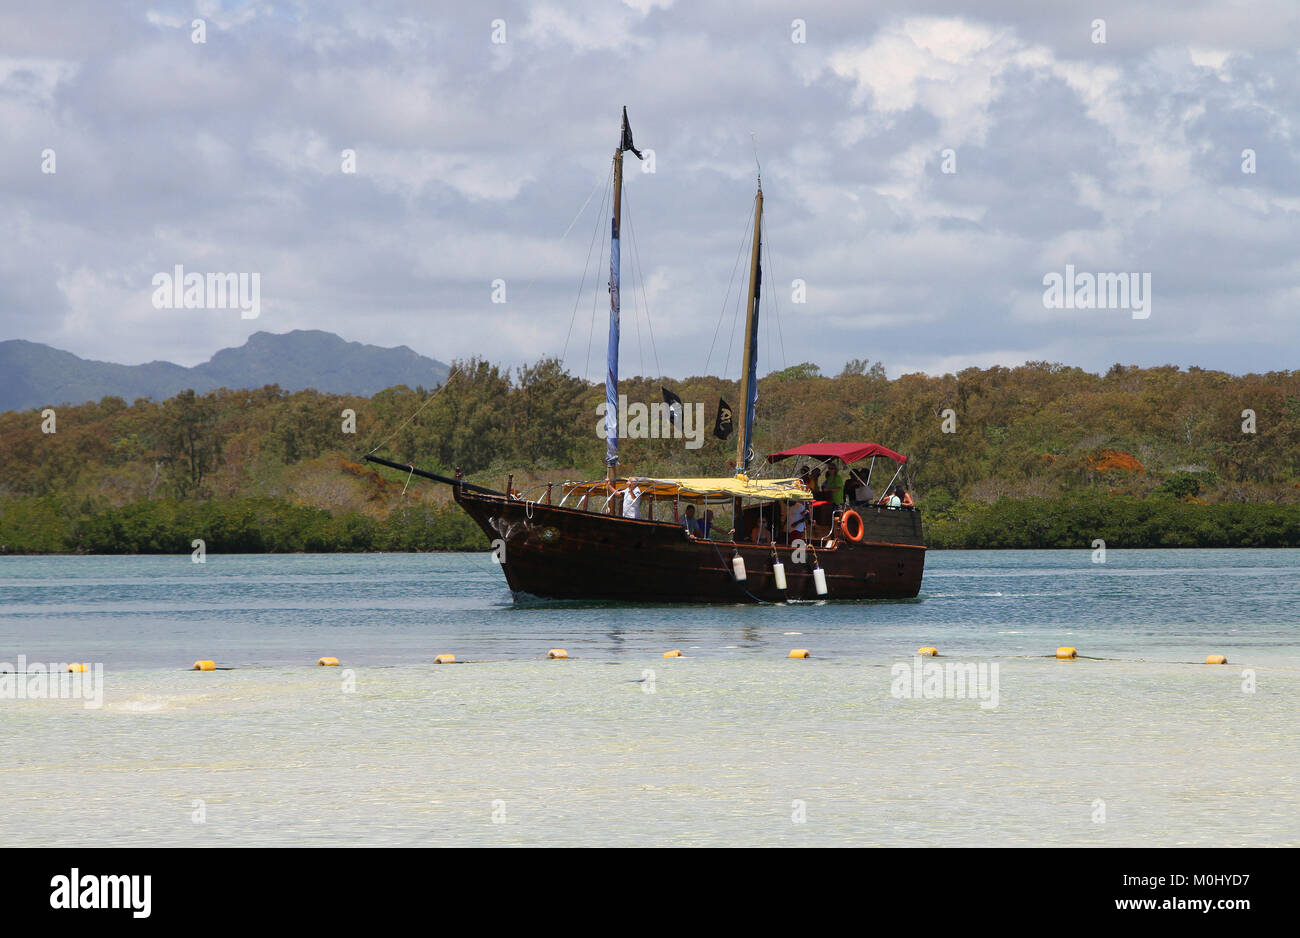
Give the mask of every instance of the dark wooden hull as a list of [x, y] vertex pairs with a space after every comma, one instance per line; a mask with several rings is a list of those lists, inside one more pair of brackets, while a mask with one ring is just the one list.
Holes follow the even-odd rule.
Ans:
[[[454, 498], [492, 540], [505, 542], [503, 571], [511, 591], [543, 598], [601, 600], [648, 603], [735, 603], [794, 600], [847, 600], [913, 598], [919, 593], [925, 556], [919, 512], [907, 509], [861, 508], [865, 531], [859, 544], [842, 539], [834, 549], [807, 549], [805, 563], [794, 563], [792, 548], [690, 540], [676, 522], [638, 520], [487, 495], [455, 487]], [[772, 571], [773, 550], [783, 563], [788, 589], [777, 590]], [[826, 572], [827, 596], [817, 596], [813, 574], [814, 558]], [[732, 574], [732, 557], [737, 551], [744, 559], [748, 578], [739, 583]]]

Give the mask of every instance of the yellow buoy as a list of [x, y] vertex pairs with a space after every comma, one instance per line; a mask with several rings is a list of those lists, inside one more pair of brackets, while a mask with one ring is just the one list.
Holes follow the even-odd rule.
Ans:
[[210, 671], [215, 670], [215, 663], [211, 660], [199, 660], [194, 662], [192, 670], [203, 671]]
[[806, 649], [792, 649], [789, 653], [788, 658], [811, 658], [810, 652]]
[[679, 650], [674, 649], [663, 654], [663, 658], [676, 658], [683, 657], [682, 652]]
[[938, 651], [936, 647], [930, 646], [918, 648], [917, 654], [921, 656], [938, 656]]
[[1077, 656], [1076, 648], [1064, 646], [1057, 649], [1055, 657], [1060, 660], [1068, 660], [1075, 659]]
[[454, 654], [440, 654], [435, 657], [434, 663], [439, 664], [456, 663], [456, 659]]
[[1227, 664], [1228, 662], [1226, 656], [1219, 654], [1212, 654], [1207, 657], [1205, 663], [1208, 664]]
[[73, 673], [86, 673], [88, 669], [87, 665], [80, 663], [73, 663], [68, 665], [66, 671]]
[[339, 662], [336, 657], [328, 656], [323, 656], [318, 661], [318, 666], [338, 666]]
[[548, 659], [567, 659], [569, 656], [565, 649], [555, 648], [548, 651]]

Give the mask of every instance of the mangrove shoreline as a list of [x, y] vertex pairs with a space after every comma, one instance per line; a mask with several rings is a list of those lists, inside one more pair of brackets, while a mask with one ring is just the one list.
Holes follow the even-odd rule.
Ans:
[[[353, 510], [332, 511], [271, 497], [197, 501], [166, 498], [98, 509], [65, 496], [0, 499], [0, 555], [91, 554], [175, 554], [192, 552], [198, 539], [210, 553], [318, 553], [487, 551], [490, 542], [455, 503], [420, 503], [398, 508], [381, 520]], [[1253, 502], [1200, 503], [1194, 500], [1152, 496], [1146, 498], [1090, 492], [1060, 497], [1003, 498], [991, 503], [954, 503], [929, 513], [922, 504], [927, 546], [933, 549], [1094, 549], [1101, 540], [1107, 548], [1300, 548], [1300, 505]]]

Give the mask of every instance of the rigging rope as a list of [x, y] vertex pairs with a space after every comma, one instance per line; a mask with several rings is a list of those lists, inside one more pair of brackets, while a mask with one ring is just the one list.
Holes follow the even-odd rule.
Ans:
[[[633, 251], [633, 258], [637, 274], [636, 277], [642, 297], [642, 306], [644, 311], [658, 377], [662, 380], [663, 376], [654, 336], [652, 319], [649, 312], [648, 299], [645, 288], [645, 279], [644, 270], [639, 257], [639, 253], [630, 208], [627, 214], [628, 220], [630, 240]], [[624, 200], [630, 205], [625, 194]]]
[[[631, 310], [638, 341], [638, 357], [640, 364], [639, 376], [645, 376], [644, 352], [641, 332], [640, 317], [637, 310], [636, 292], [634, 288], [631, 292]], [[631, 229], [630, 208], [630, 203], [624, 194], [624, 215], [628, 221], [629, 233]], [[633, 258], [629, 255], [628, 274], [633, 274], [634, 265]], [[620, 282], [620, 297], [622, 293], [622, 286]], [[623, 273], [620, 269], [620, 279]]]
[[[444, 381], [425, 397], [424, 401], [395, 429], [375, 446], [366, 452], [366, 455], [373, 455], [408, 425], [431, 403], [436, 396], [446, 389], [455, 374], [463, 372], [459, 364], [453, 363]], [[557, 245], [563, 242], [590, 203], [603, 181], [599, 180], [576, 215], [556, 242]], [[571, 333], [581, 295], [582, 285], [580, 285], [578, 298], [575, 303], [569, 329]], [[567, 334], [563, 352], [561, 356], [562, 361], [567, 351], [569, 338]], [[525, 288], [525, 292], [535, 283], [538, 275], [535, 275]], [[588, 248], [587, 265], [589, 265], [592, 247]], [[585, 284], [587, 266], [585, 264], [582, 284]], [[603, 182], [608, 182], [612, 168], [612, 165]], [[596, 230], [599, 230], [600, 215], [598, 213]]]
[[[596, 313], [600, 292], [593, 283], [593, 302], [586, 357], [583, 374], [584, 379], [588, 379], [592, 344], [594, 336], [594, 326], [596, 318]], [[606, 257], [606, 245], [610, 239], [605, 235], [612, 234], [612, 227], [606, 224], [599, 226], [604, 233], [601, 240], [602, 249], [599, 257]], [[603, 217], [603, 202], [602, 204], [602, 219]]]
[[[728, 372], [731, 352], [734, 345], [736, 331], [739, 319], [739, 309], [741, 304], [742, 296], [738, 291], [736, 303], [733, 313], [733, 321], [729, 336], [728, 351], [723, 363], [723, 372], [721, 376], [725, 379]], [[746, 364], [743, 360], [744, 350], [742, 341], [741, 358], [738, 368], [738, 379], [743, 381]], [[747, 407], [747, 403], [743, 402], [739, 405], [743, 408]], [[749, 297], [745, 296], [746, 304]], [[744, 394], [742, 386], [740, 393]]]
[[[585, 288], [585, 281], [596, 239], [600, 232], [600, 227], [608, 194], [608, 188], [602, 197], [602, 202], [598, 211], [588, 252], [578, 293], [576, 297], [566, 338], [560, 358], [563, 362], [567, 357], [567, 350], [571, 337], [573, 326], [576, 321], [576, 314], [581, 301], [582, 292]], [[610, 171], [604, 179], [607, 184], [612, 173], [612, 161]]]
[[[598, 180], [588, 197], [563, 233], [556, 241], [556, 246], [562, 243], [585, 210], [597, 190], [601, 185], [601, 180]], [[525, 288], [525, 293], [532, 287], [540, 273], [534, 275]]]
[[[777, 292], [774, 288], [770, 293], [772, 300], [773, 312], [779, 339], [781, 351], [781, 360], [783, 369], [789, 367], [784, 344], [783, 331], [781, 325], [780, 307], [777, 298]], [[760, 247], [763, 254], [763, 262], [766, 269], [770, 272], [772, 285], [776, 285], [777, 279], [774, 267], [771, 263], [769, 254], [770, 228], [767, 237]]]
[[412, 421], [439, 394], [450, 384], [453, 375], [462, 371], [458, 363], [453, 363], [445, 380], [435, 389], [427, 395], [425, 399], [415, 411], [409, 416], [391, 433], [365, 454], [373, 455]]
[[713, 340], [705, 364], [704, 374], [708, 374], [712, 354], [729, 299], [732, 286], [750, 229], [752, 225], [752, 215], [741, 238], [733, 268], [719, 316]]

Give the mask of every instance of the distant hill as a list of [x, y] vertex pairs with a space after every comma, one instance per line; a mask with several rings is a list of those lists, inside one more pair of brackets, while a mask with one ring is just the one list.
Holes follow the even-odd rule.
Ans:
[[162, 400], [189, 388], [201, 393], [221, 387], [237, 389], [276, 384], [288, 391], [315, 389], [326, 393], [369, 395], [393, 385], [434, 387], [445, 380], [450, 368], [442, 362], [418, 354], [407, 347], [386, 348], [347, 341], [331, 333], [315, 330], [297, 330], [282, 334], [256, 332], [242, 347], [219, 350], [209, 361], [191, 368], [160, 361], [130, 366], [83, 359], [71, 353], [24, 340], [0, 341], [0, 411], [96, 401], [106, 396], [118, 396], [129, 402], [144, 396]]

